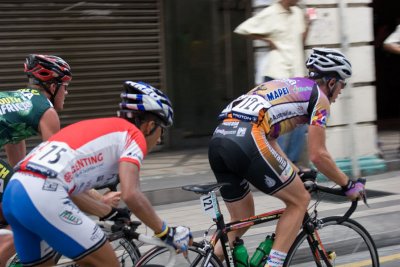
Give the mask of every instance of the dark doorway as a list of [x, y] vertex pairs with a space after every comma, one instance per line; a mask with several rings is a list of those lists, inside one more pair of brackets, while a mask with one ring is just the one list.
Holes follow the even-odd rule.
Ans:
[[400, 107], [397, 96], [400, 89], [399, 83], [400, 65], [400, 55], [388, 52], [383, 49], [383, 42], [396, 28], [397, 24], [400, 23], [400, 1], [396, 0], [373, 0], [375, 49], [376, 76], [377, 102], [378, 130], [400, 130]]

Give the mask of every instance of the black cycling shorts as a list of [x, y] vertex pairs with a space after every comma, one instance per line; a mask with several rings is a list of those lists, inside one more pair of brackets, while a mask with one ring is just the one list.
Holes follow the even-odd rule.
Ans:
[[217, 127], [209, 144], [209, 162], [218, 182], [228, 182], [232, 186], [225, 186], [221, 188], [221, 194], [224, 200], [228, 202], [233, 202], [242, 199], [250, 192], [249, 183], [264, 193], [272, 195], [286, 186], [293, 180], [296, 174], [294, 170], [287, 160], [271, 147], [262, 128], [253, 123], [247, 122], [243, 122], [233, 119], [226, 119]]

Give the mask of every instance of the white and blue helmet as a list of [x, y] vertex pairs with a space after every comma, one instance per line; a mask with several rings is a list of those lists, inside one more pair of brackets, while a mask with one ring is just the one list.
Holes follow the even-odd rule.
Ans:
[[344, 80], [351, 77], [352, 73], [352, 68], [351, 64], [344, 54], [343, 54], [337, 50], [333, 49], [325, 48], [313, 48], [313, 50], [306, 62], [306, 67], [310, 69], [310, 68], [314, 69], [317, 73], [311, 71], [309, 76], [313, 77], [312, 73], [315, 76], [322, 76], [325, 74], [335, 73], [340, 79]]
[[157, 89], [146, 83], [142, 82], [125, 81], [124, 86], [125, 92], [121, 93], [122, 102], [120, 104], [120, 109], [118, 113], [120, 117], [131, 117], [127, 114], [131, 114], [137, 112], [148, 112], [152, 113], [161, 119], [162, 125], [164, 127], [170, 127], [173, 123], [173, 112], [172, 105], [169, 99], [162, 91]]

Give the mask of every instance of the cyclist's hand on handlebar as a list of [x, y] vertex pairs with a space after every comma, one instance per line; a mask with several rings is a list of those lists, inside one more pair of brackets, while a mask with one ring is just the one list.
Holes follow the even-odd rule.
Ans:
[[106, 220], [110, 221], [125, 220], [130, 220], [130, 217], [131, 213], [129, 209], [125, 208], [116, 208], [112, 207], [111, 212], [105, 216], [100, 218], [101, 221], [106, 221]]
[[346, 196], [351, 200], [359, 200], [364, 198], [365, 194], [365, 179], [360, 178], [355, 181], [353, 180], [349, 180], [347, 185], [342, 187], [342, 189]]
[[193, 238], [189, 228], [184, 226], [171, 227], [165, 226], [165, 229], [160, 234], [156, 235], [158, 237], [167, 244], [174, 247], [176, 249], [180, 252], [186, 253], [188, 249], [188, 246], [191, 245], [192, 241]]
[[104, 194], [102, 198], [102, 202], [113, 207], [117, 208], [121, 199], [121, 192], [115, 191], [109, 191], [105, 193]]

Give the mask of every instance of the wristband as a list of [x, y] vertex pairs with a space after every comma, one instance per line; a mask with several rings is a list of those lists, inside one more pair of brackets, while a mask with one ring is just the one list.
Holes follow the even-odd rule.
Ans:
[[164, 236], [168, 233], [169, 228], [163, 220], [163, 222], [162, 229], [160, 233], [156, 234], [155, 233], [155, 237], [160, 238]]

